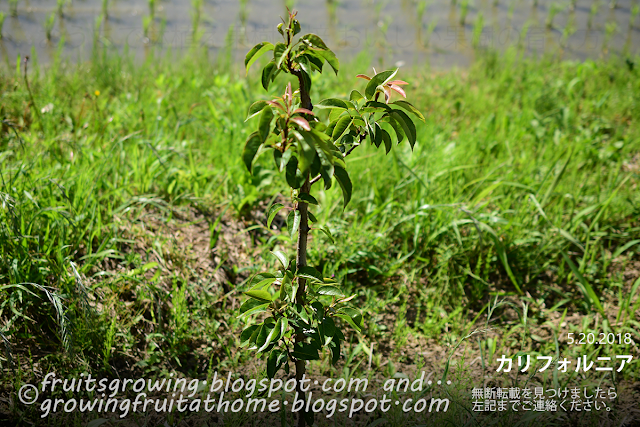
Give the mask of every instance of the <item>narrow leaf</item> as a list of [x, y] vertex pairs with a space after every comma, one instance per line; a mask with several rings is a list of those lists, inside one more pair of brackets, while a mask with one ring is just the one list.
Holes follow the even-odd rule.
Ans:
[[285, 270], [289, 266], [289, 261], [287, 257], [283, 252], [276, 250], [270, 252], [273, 254], [281, 264]]
[[290, 236], [293, 238], [295, 234], [298, 230], [300, 225], [301, 217], [299, 210], [295, 210], [290, 212], [287, 218], [287, 226]]
[[318, 49], [328, 50], [328, 48], [322, 39], [318, 36], [314, 34], [310, 33], [302, 37], [302, 40], [305, 40], [315, 47], [320, 48]]
[[339, 68], [339, 62], [337, 58], [334, 53], [330, 50], [326, 50], [318, 52], [322, 55], [322, 56], [332, 68], [336, 76], [338, 74]]
[[253, 63], [263, 54], [266, 52], [274, 49], [274, 44], [267, 42], [261, 42], [252, 48], [247, 54], [245, 58], [245, 66], [247, 74], [248, 70]]
[[317, 281], [322, 283], [323, 281], [322, 275], [318, 272], [318, 270], [313, 267], [309, 266], [305, 266], [301, 268], [300, 268], [297, 274], [301, 277], [312, 280]]
[[318, 203], [316, 199], [312, 196], [309, 194], [305, 193], [301, 193], [300, 195], [299, 193], [299, 198], [309, 204], [316, 205], [318, 205]]
[[342, 190], [343, 194], [344, 205], [343, 210], [347, 206], [351, 198], [352, 192], [352, 184], [349, 176], [346, 170], [341, 167], [336, 165], [334, 168], [334, 175], [340, 186]]
[[398, 110], [394, 110], [391, 115], [399, 124], [402, 128], [409, 141], [411, 148], [413, 149], [417, 138], [416, 129], [413, 121], [409, 118], [407, 114], [402, 111]]
[[266, 101], [262, 100], [254, 102], [254, 103], [249, 107], [248, 114], [245, 120], [245, 122], [247, 121], [258, 114], [268, 105]]
[[422, 122], [425, 122], [425, 118], [421, 112], [414, 106], [408, 102], [403, 100], [399, 100], [389, 104], [391, 105], [395, 105], [402, 108], [418, 117]]
[[248, 138], [245, 145], [242, 155], [243, 160], [249, 172], [251, 172], [252, 168], [252, 164], [257, 152], [262, 144], [263, 140], [258, 132], [253, 132]]
[[339, 296], [344, 296], [344, 293], [338, 288], [334, 286], [322, 286], [317, 289], [317, 293], [322, 295]]
[[259, 313], [267, 311], [267, 309], [269, 305], [269, 303], [264, 303], [259, 305], [258, 305], [251, 308], [244, 312], [238, 316], [236, 317], [239, 319], [253, 315]]
[[580, 272], [576, 265], [575, 265], [564, 251], [560, 251], [563, 257], [569, 266], [571, 270], [576, 277], [578, 281], [578, 286], [587, 301], [594, 305], [606, 320], [607, 316], [598, 298], [593, 289], [588, 282]]
[[284, 205], [277, 203], [270, 206], [270, 207], [267, 214], [267, 227], [270, 228], [272, 223], [275, 218], [276, 214], [282, 209], [284, 208]]
[[243, 292], [250, 297], [260, 301], [271, 302], [272, 298], [269, 292], [265, 290], [251, 290]]
[[313, 142], [313, 138], [305, 137], [301, 132], [294, 131], [293, 134], [298, 141], [298, 167], [303, 175], [307, 172], [313, 163], [314, 159], [316, 155], [316, 151]]
[[263, 68], [261, 78], [261, 82], [264, 89], [267, 90], [271, 82], [274, 78], [277, 71], [276, 65], [274, 61], [271, 61]]
[[294, 348], [292, 354], [296, 359], [301, 360], [315, 360], [319, 359], [318, 349], [312, 345], [303, 342], [299, 342], [294, 344]]
[[329, 229], [328, 228], [323, 226], [324, 227], [320, 227], [320, 229], [328, 238], [331, 242], [331, 243], [335, 244], [335, 242], [331, 233]]
[[333, 130], [332, 135], [332, 139], [335, 141], [339, 140], [349, 128], [353, 120], [351, 116], [345, 115], [338, 120]]
[[321, 101], [317, 104], [315, 106], [319, 108], [335, 108], [348, 109], [348, 105], [343, 100], [336, 98], [328, 98]]
[[274, 116], [271, 108], [266, 108], [262, 110], [259, 121], [258, 130], [263, 142], [266, 140], [269, 134], [272, 120]]

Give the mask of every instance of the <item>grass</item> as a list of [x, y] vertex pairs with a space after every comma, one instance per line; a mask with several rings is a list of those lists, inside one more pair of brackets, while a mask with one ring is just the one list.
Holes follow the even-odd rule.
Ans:
[[[310, 365], [313, 376], [357, 375], [373, 379], [412, 376], [426, 366], [438, 377], [453, 379], [455, 387], [430, 391], [448, 394], [458, 409], [442, 416], [455, 425], [483, 423], [484, 418], [469, 413], [470, 389], [482, 386], [484, 375], [495, 375], [497, 357], [518, 354], [602, 357], [638, 353], [633, 344], [567, 345], [567, 333], [626, 333], [639, 343], [640, 194], [637, 190], [640, 168], [639, 81], [633, 70], [617, 59], [579, 63], [523, 58], [512, 51], [502, 56], [481, 54], [470, 70], [438, 73], [423, 69], [401, 70], [399, 77], [410, 82], [407, 92], [428, 121], [418, 127], [418, 143], [412, 153], [406, 143], [388, 158], [367, 145], [348, 159], [356, 184], [351, 204], [343, 211], [340, 190], [318, 191], [317, 222], [330, 230], [334, 240], [312, 231], [310, 262], [327, 276], [334, 275], [354, 294], [366, 317], [363, 334], [350, 336], [337, 369], [325, 358]], [[0, 144], [0, 328], [6, 352], [0, 355], [3, 372], [2, 393], [14, 393], [22, 382], [41, 380], [46, 371], [68, 376], [89, 372], [102, 377], [167, 376], [171, 371], [188, 378], [211, 378], [216, 369], [258, 378], [264, 373], [252, 353], [237, 349], [243, 323], [234, 318], [251, 275], [274, 263], [268, 251], [292, 248], [280, 217], [276, 229], [266, 229], [263, 211], [288, 188], [264, 157], [250, 176], [239, 158], [249, 128], [243, 123], [250, 101], [275, 95], [285, 83], [281, 81], [266, 95], [256, 74], [243, 79], [226, 64], [211, 65], [211, 60], [198, 50], [183, 60], [154, 57], [152, 50], [143, 64], [97, 51], [92, 62], [73, 65], [58, 60], [45, 67], [32, 64], [26, 81], [20, 62], [0, 70], [2, 130]], [[339, 77], [313, 81], [313, 100], [346, 95], [369, 57], [361, 56], [342, 68]], [[580, 382], [604, 381], [617, 387], [638, 378], [637, 362], [615, 376], [585, 376]], [[532, 381], [550, 386], [574, 385], [578, 379], [568, 374], [538, 375]], [[39, 416], [36, 408], [4, 407], [12, 420]], [[230, 414], [224, 424], [250, 423], [246, 414]], [[387, 425], [405, 425], [401, 413], [389, 412]], [[496, 420], [507, 426], [518, 414], [504, 413]], [[168, 423], [181, 419], [180, 413], [166, 416]], [[68, 424], [70, 420], [52, 419], [52, 424]]]

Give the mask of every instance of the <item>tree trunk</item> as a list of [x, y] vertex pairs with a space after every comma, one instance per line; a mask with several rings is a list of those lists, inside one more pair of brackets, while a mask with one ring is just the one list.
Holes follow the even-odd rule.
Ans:
[[[303, 202], [298, 202], [298, 210], [300, 213], [300, 222], [297, 246], [297, 250], [296, 265], [298, 269], [307, 265], [306, 252], [307, 252], [308, 222], [308, 204]], [[306, 370], [305, 364], [305, 360], [296, 360], [295, 366], [296, 368], [297, 391], [300, 397], [305, 403], [302, 410], [299, 414], [298, 427], [305, 427], [305, 423], [306, 395], [302, 388], [302, 380]], [[304, 298], [306, 283], [306, 279], [298, 276], [298, 287], [296, 295], [296, 303], [303, 305], [305, 304]], [[305, 339], [302, 330], [296, 330], [295, 343], [301, 342]], [[299, 192], [309, 194], [310, 186], [308, 177]]]
[[[300, 201], [297, 208], [300, 214], [300, 223], [297, 243], [296, 266], [298, 270], [307, 265], [307, 241], [309, 229], [308, 224], [308, 203]], [[306, 409], [306, 395], [302, 388], [302, 379], [306, 369], [305, 360], [296, 360], [295, 364], [296, 370], [296, 389], [300, 398], [304, 401], [303, 407], [299, 414], [298, 421], [298, 427], [305, 427], [306, 423], [305, 419]], [[311, 103], [309, 94], [305, 87], [301, 72], [292, 71], [294, 75], [298, 78], [301, 101], [301, 106], [311, 111], [313, 107]], [[305, 293], [306, 281], [304, 278], [298, 277], [298, 287], [296, 295], [296, 303], [303, 305], [305, 304], [304, 297]], [[300, 194], [309, 194], [311, 185], [308, 175], [300, 190]], [[295, 336], [295, 343], [304, 341], [304, 335], [302, 331], [298, 329]]]

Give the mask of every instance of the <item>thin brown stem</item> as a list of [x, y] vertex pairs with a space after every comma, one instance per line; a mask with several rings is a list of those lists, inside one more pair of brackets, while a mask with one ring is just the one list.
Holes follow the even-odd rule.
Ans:
[[[307, 265], [307, 242], [309, 229], [308, 222], [308, 204], [303, 201], [299, 201], [297, 207], [300, 214], [300, 223], [297, 244], [296, 266], [298, 270]], [[304, 403], [302, 410], [299, 412], [298, 427], [306, 427], [306, 422], [305, 418], [306, 412], [306, 395], [303, 389], [303, 384], [302, 380], [306, 370], [305, 360], [295, 360], [296, 374], [296, 389], [300, 398]], [[313, 107], [310, 98], [310, 96], [304, 84], [302, 72], [293, 68], [288, 61], [288, 67], [291, 74], [295, 75], [298, 79], [301, 102], [301, 107], [311, 111]], [[304, 299], [306, 292], [306, 280], [298, 275], [298, 287], [296, 295], [296, 303], [303, 305], [306, 303]], [[310, 194], [311, 184], [308, 175], [305, 182], [300, 189], [300, 194]], [[305, 337], [301, 329], [297, 327], [295, 335], [295, 343], [302, 343]]]

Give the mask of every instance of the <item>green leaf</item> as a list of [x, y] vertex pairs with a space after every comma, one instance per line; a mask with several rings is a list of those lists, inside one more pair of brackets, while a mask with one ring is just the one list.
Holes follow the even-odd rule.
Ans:
[[392, 127], [396, 135], [398, 145], [401, 141], [403, 141], [405, 137], [405, 135], [402, 125], [396, 121], [396, 119], [391, 116], [386, 116], [386, 118], [388, 118], [390, 126]]
[[267, 272], [263, 272], [255, 275], [251, 278], [250, 285], [263, 281], [266, 279], [276, 279], [276, 275]]
[[277, 69], [280, 69], [279, 65], [277, 65], [278, 61], [282, 56], [287, 49], [287, 47], [284, 43], [280, 42], [276, 44], [274, 50], [274, 57], [273, 59]]
[[298, 272], [298, 276], [315, 281], [322, 282], [323, 282], [323, 280], [322, 276], [318, 271], [318, 270], [311, 266], [305, 266], [300, 268]]
[[369, 99], [373, 99], [378, 87], [378, 86], [382, 85], [391, 79], [396, 74], [398, 70], [391, 70], [385, 71], [375, 75], [368, 83], [365, 90], [365, 96]]
[[247, 299], [241, 306], [239, 310], [241, 312], [239, 313], [244, 313], [258, 306], [263, 305], [264, 305], [264, 302], [253, 299], [249, 298], [251, 299]]
[[360, 311], [353, 308], [347, 307], [343, 307], [337, 312], [341, 312], [347, 314], [360, 329], [363, 325], [363, 319], [362, 315]]
[[247, 74], [248, 70], [253, 63], [262, 55], [266, 52], [274, 49], [274, 44], [267, 42], [261, 42], [252, 48], [247, 54], [245, 58], [245, 66]]
[[263, 290], [277, 280], [276, 279], [275, 277], [271, 277], [273, 278], [266, 278], [260, 281], [256, 284], [252, 286], [250, 290]]
[[339, 68], [339, 62], [337, 58], [334, 53], [330, 50], [326, 50], [318, 52], [329, 64], [333, 70], [336, 76], [338, 74]]
[[314, 34], [310, 33], [302, 37], [301, 40], [305, 40], [307, 41], [313, 46], [320, 49], [324, 50], [328, 50], [328, 48], [321, 38], [318, 36]]
[[291, 211], [287, 217], [287, 226], [290, 236], [293, 238], [298, 230], [300, 225], [301, 217], [300, 213], [297, 209], [292, 211]]
[[310, 60], [309, 61], [310, 56], [306, 55], [296, 55], [296, 60], [300, 67], [305, 73], [310, 74], [313, 70]]
[[340, 186], [342, 190], [343, 194], [344, 205], [343, 210], [347, 206], [351, 198], [352, 192], [352, 184], [348, 174], [346, 170], [341, 167], [336, 165], [334, 168], [334, 175]]
[[356, 90], [352, 90], [349, 97], [350, 100], [355, 103], [365, 98], [363, 96], [359, 91]]
[[606, 314], [598, 298], [593, 289], [588, 282], [580, 272], [579, 270], [564, 251], [560, 251], [563, 257], [569, 266], [578, 281], [578, 286], [583, 295], [587, 301], [595, 306], [605, 319], [607, 318]]
[[293, 135], [298, 141], [298, 150], [299, 160], [298, 167], [303, 175], [308, 171], [311, 166], [316, 155], [316, 151], [313, 142], [313, 138], [305, 138], [301, 133], [297, 131], [292, 131]]
[[276, 250], [272, 251], [271, 250], [271, 254], [275, 256], [277, 259], [282, 265], [285, 270], [289, 266], [289, 261], [287, 257], [283, 252]]
[[316, 205], [318, 205], [318, 203], [316, 199], [312, 196], [310, 194], [304, 193], [300, 193], [298, 197], [301, 200], [309, 204]]
[[310, 211], [308, 211], [308, 215], [309, 221], [314, 222], [312, 223], [316, 223], [318, 222], [317, 219], [314, 214]]
[[280, 338], [282, 319], [278, 319], [274, 326], [270, 330], [266, 338], [264, 344], [256, 351], [261, 352], [267, 348], [271, 342], [277, 342]]
[[309, 318], [308, 314], [305, 309], [301, 304], [300, 304], [295, 303], [293, 307], [295, 311], [298, 315], [305, 323], [309, 323]]
[[319, 359], [318, 349], [314, 346], [310, 344], [302, 342], [294, 343], [294, 349], [292, 353], [292, 356], [299, 360], [315, 360]]
[[320, 108], [333, 108], [348, 109], [348, 106], [345, 101], [342, 100], [337, 98], [328, 98], [323, 100], [319, 103], [315, 105], [315, 107]]
[[360, 331], [360, 329], [353, 321], [351, 317], [345, 314], [336, 314], [335, 317], [337, 317], [343, 320], [349, 324], [354, 330], [359, 331]]
[[297, 157], [293, 156], [288, 162], [286, 168], [286, 179], [289, 186], [295, 189], [300, 188], [304, 184], [305, 178], [302, 174], [298, 168], [298, 161]]
[[345, 294], [338, 288], [334, 286], [320, 286], [317, 290], [316, 292], [321, 295], [338, 296], [344, 296]]
[[273, 329], [275, 325], [273, 323], [269, 323], [268, 324], [266, 320], [262, 325], [262, 326], [257, 332], [257, 336], [255, 340], [255, 344], [249, 348], [252, 349], [256, 349], [261, 348], [266, 341], [270, 333]]
[[324, 168], [333, 176], [333, 162], [334, 160], [331, 148], [332, 144], [329, 140], [329, 136], [315, 129], [311, 129], [313, 130], [307, 136], [305, 133], [301, 132], [307, 139], [309, 137], [314, 139], [315, 143], [315, 148], [322, 166]]
[[268, 358], [267, 363], [267, 374], [270, 379], [274, 378], [276, 373], [287, 359], [287, 353], [281, 350], [276, 348], [271, 351]]
[[[239, 319], [253, 315], [259, 313], [267, 311], [267, 309], [270, 304], [271, 303], [261, 303], [261, 304], [253, 306], [253, 307], [243, 312], [238, 316], [236, 317]], [[258, 301], [256, 300], [250, 300], [253, 301]]]
[[278, 69], [282, 69], [282, 65], [285, 60], [290, 52], [293, 45], [289, 45], [283, 52], [278, 51], [277, 53], [275, 52], [274, 51], [275, 55], [276, 66]]
[[284, 208], [284, 205], [283, 205], [279, 203], [274, 203], [276, 204], [271, 205], [268, 211], [267, 216], [267, 228], [271, 228], [271, 225], [277, 214], [280, 210]]
[[291, 282], [286, 275], [282, 280], [282, 283], [280, 289], [280, 299], [284, 301], [293, 301], [295, 297], [292, 290], [293, 290]]
[[422, 122], [425, 122], [425, 118], [419, 110], [414, 106], [408, 102], [403, 100], [399, 100], [389, 104], [392, 105], [396, 105], [402, 108], [418, 117]]
[[363, 107], [363, 110], [370, 112], [378, 112], [383, 110], [387, 112], [390, 112], [394, 110], [388, 105], [384, 103], [372, 100], [370, 100], [365, 103]]
[[249, 108], [247, 118], [245, 119], [245, 123], [247, 121], [258, 114], [268, 105], [266, 101], [262, 100], [253, 103]]
[[413, 150], [417, 138], [416, 129], [414, 124], [407, 114], [399, 110], [395, 110], [389, 114], [402, 126], [403, 131], [409, 140], [410, 145]]
[[258, 127], [258, 131], [261, 137], [263, 142], [266, 140], [269, 134], [272, 120], [274, 116], [271, 108], [264, 108], [260, 117], [259, 125]]
[[[314, 301], [311, 305], [314, 311], [315, 311], [315, 315], [316, 319], [320, 322], [324, 319], [325, 309], [324, 305], [319, 301]], [[319, 335], [318, 334], [318, 339], [319, 347], [321, 347], [321, 344], [322, 340], [321, 340]]]
[[274, 149], [273, 152], [274, 157], [274, 161], [279, 172], [281, 172], [285, 170], [286, 166], [291, 158], [292, 154], [292, 150], [286, 150], [283, 155], [283, 153], [276, 149]]
[[345, 115], [338, 120], [333, 130], [332, 135], [332, 139], [337, 142], [346, 132], [349, 128], [353, 120], [351, 116]]
[[270, 353], [267, 360], [267, 374], [268, 378], [272, 379], [275, 375], [277, 371], [276, 362], [277, 359], [280, 351], [279, 349], [273, 349]]
[[335, 242], [332, 235], [330, 231], [327, 227], [322, 226], [320, 229], [329, 239], [331, 242], [331, 243], [335, 244]]
[[257, 152], [262, 144], [263, 140], [258, 132], [253, 132], [248, 138], [245, 145], [242, 155], [243, 160], [249, 172], [251, 172], [252, 168], [252, 164]]
[[388, 154], [390, 151], [392, 147], [392, 143], [391, 138], [389, 134], [386, 130], [381, 128], [380, 130], [382, 139], [385, 145], [386, 154]]
[[307, 92], [309, 92], [311, 91], [312, 81], [309, 75], [306, 71], [302, 70], [303, 71], [300, 71], [303, 81], [304, 86]]
[[271, 294], [268, 291], [264, 290], [257, 289], [255, 290], [251, 290], [243, 292], [248, 296], [255, 299], [260, 301], [271, 302], [272, 300]]
[[243, 330], [240, 336], [240, 347], [244, 347], [250, 344], [251, 344], [250, 338], [251, 338], [253, 334], [261, 325], [252, 325]]
[[319, 55], [321, 51], [317, 50], [307, 49], [302, 56], [306, 58], [318, 72], [322, 72], [324, 56]]
[[285, 337], [286, 331], [287, 333], [288, 324], [288, 320], [286, 317], [282, 317], [280, 323], [280, 338]]
[[267, 91], [270, 84], [274, 79], [277, 74], [277, 68], [275, 62], [271, 61], [263, 68], [262, 73], [261, 80], [263, 88]]
[[[330, 317], [326, 317], [323, 321], [322, 324], [325, 337], [333, 337], [335, 334], [336, 328], [334, 320]], [[324, 344], [327, 345], [327, 343]]]
[[340, 340], [335, 338], [334, 338], [331, 343], [332, 360], [332, 364], [334, 365], [339, 361], [340, 355]]

